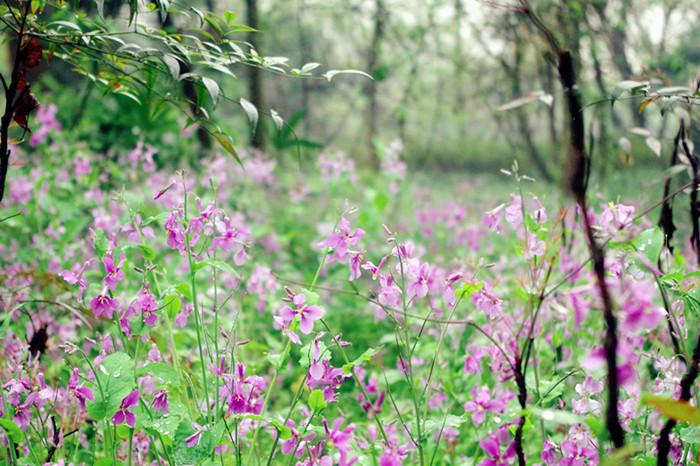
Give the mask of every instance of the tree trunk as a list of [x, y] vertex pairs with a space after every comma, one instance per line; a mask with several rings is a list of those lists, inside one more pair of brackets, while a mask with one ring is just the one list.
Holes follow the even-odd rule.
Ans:
[[384, 0], [375, 0], [374, 28], [372, 40], [370, 47], [368, 65], [368, 71], [376, 78], [368, 82], [368, 88], [367, 131], [367, 148], [370, 159], [369, 160], [370, 166], [375, 169], [379, 169], [380, 163], [374, 143], [376, 135], [376, 130], [378, 122], [378, 106], [377, 91], [379, 74], [377, 73], [381, 55], [381, 47], [384, 35], [386, 16], [387, 15]]
[[[249, 78], [248, 83], [249, 97], [250, 101], [258, 110], [259, 114], [264, 113], [264, 98], [261, 73], [257, 67], [248, 67]], [[247, 22], [249, 26], [257, 30], [259, 26], [258, 15], [258, 7], [257, 0], [246, 0], [247, 12]], [[250, 144], [253, 148], [264, 149], [264, 135], [262, 129], [259, 127], [254, 129], [250, 139]], [[257, 51], [259, 47], [258, 36], [259, 32], [253, 32], [248, 35], [248, 41], [252, 47]]]

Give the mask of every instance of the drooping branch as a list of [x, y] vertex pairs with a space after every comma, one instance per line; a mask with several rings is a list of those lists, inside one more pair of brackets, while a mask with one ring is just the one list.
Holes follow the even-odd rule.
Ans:
[[15, 114], [18, 102], [25, 94], [28, 99], [31, 95], [28, 91], [26, 81], [24, 84], [24, 88], [20, 90], [20, 81], [25, 79], [22, 72], [23, 62], [25, 55], [22, 50], [26, 24], [30, 9], [31, 2], [27, 1], [21, 20], [20, 28], [17, 31], [15, 57], [14, 61], [9, 86], [3, 78], [3, 85], [5, 92], [5, 108], [3, 116], [0, 119], [0, 202], [2, 202], [4, 196], [10, 157], [9, 142], [9, 128]]

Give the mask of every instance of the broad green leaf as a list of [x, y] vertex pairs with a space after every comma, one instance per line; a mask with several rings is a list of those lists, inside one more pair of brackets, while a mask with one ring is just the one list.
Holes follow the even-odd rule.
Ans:
[[0, 421], [0, 428], [2, 428], [8, 437], [12, 439], [12, 441], [16, 443], [20, 443], [23, 441], [24, 437], [22, 432], [18, 425], [9, 419], [3, 418]]
[[134, 369], [132, 360], [126, 353], [120, 352], [116, 352], [106, 357], [96, 369], [97, 376], [99, 380], [104, 393], [101, 392], [97, 383], [93, 384], [92, 389], [95, 397], [94, 401], [89, 401], [86, 405], [88, 413], [95, 419], [104, 419], [110, 417], [116, 412], [120, 405], [122, 400], [133, 388], [135, 384], [134, 377]]
[[149, 374], [157, 380], [165, 384], [180, 384], [180, 377], [176, 370], [166, 363], [160, 362], [155, 362], [146, 365], [137, 371], [137, 375]]
[[700, 444], [700, 426], [689, 426], [679, 429], [679, 435], [681, 440], [686, 443], [693, 444]]
[[656, 264], [663, 247], [663, 232], [657, 227], [652, 227], [640, 233], [633, 241], [634, 247], [641, 253], [642, 253], [651, 264]]
[[309, 407], [313, 412], [317, 412], [323, 409], [328, 405], [325, 399], [322, 391], [318, 389], [314, 389], [310, 394], [308, 399], [308, 403]]
[[161, 306], [167, 314], [171, 319], [175, 317], [181, 309], [182, 303], [179, 295], [170, 294], [165, 296], [161, 300]]
[[532, 414], [546, 421], [553, 422], [559, 424], [572, 425], [579, 424], [584, 422], [583, 418], [567, 411], [551, 409], [543, 409], [533, 406], [527, 408]]
[[219, 97], [220, 93], [220, 89], [217, 83], [213, 79], [206, 77], [202, 77], [202, 82], [210, 96], [215, 106], [218, 102]]
[[231, 265], [224, 261], [217, 259], [206, 259], [196, 264], [195, 271], [198, 271], [208, 266], [212, 267], [231, 274], [237, 277], [239, 277], [238, 273]]
[[162, 58], [163, 61], [166, 65], [170, 73], [174, 80], [178, 80], [180, 73], [180, 64], [178, 60], [174, 56], [169, 54], [165, 54]]

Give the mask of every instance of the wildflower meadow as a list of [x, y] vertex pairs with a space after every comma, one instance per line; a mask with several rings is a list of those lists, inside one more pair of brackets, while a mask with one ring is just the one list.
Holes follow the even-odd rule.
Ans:
[[[661, 57], [674, 57], [688, 18], [700, 18], [685, 2], [434, 2], [427, 17], [389, 0], [335, 2], [372, 41], [367, 63], [319, 44], [348, 44], [338, 37], [345, 23], [315, 2], [223, 2], [113, 1], [79, 2], [18, 0], [1, 3], [4, 109], [0, 125], [2, 184], [0, 214], [0, 463], [8, 465], [275, 465], [320, 466], [481, 465], [688, 465], [700, 462], [700, 409], [697, 405], [700, 364], [700, 200], [700, 161], [695, 149], [700, 81], [671, 82], [680, 65], [631, 46], [617, 28], [605, 29], [631, 4], [643, 19], [666, 12], [664, 50], [649, 47]], [[456, 71], [475, 78], [468, 85], [438, 62], [432, 72], [397, 59], [395, 48], [458, 46], [446, 22], [461, 17], [464, 45], [484, 47]], [[487, 92], [478, 65], [516, 74], [517, 83], [503, 81], [484, 103], [468, 93]], [[421, 92], [453, 89], [466, 92], [453, 111]], [[641, 75], [622, 74], [614, 40], [623, 41]], [[480, 142], [460, 142], [466, 161], [440, 159], [460, 132]], [[540, 91], [527, 76], [541, 72], [550, 87]], [[367, 101], [367, 114], [343, 105]], [[442, 168], [416, 155], [432, 151]], [[436, 126], [419, 121], [432, 108]], [[429, 20], [428, 29], [403, 30]], [[299, 27], [299, 45], [287, 36]], [[687, 68], [699, 57], [688, 52]]]

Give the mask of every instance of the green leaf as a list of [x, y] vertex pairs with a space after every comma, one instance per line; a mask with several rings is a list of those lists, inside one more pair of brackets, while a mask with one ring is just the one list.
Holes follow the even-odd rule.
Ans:
[[220, 93], [220, 89], [217, 83], [213, 79], [206, 77], [202, 77], [202, 82], [206, 89], [212, 99], [215, 107], [218, 102], [218, 100]]
[[162, 58], [163, 61], [167, 66], [170, 73], [174, 80], [178, 80], [180, 73], [180, 64], [175, 56], [169, 54], [165, 54]]
[[150, 433], [158, 433], [165, 436], [170, 439], [174, 439], [175, 433], [179, 425], [182, 420], [180, 416], [176, 415], [170, 415], [160, 418], [148, 419], [143, 422], [143, 427]]
[[679, 435], [681, 440], [686, 443], [693, 444], [700, 444], [700, 427], [696, 426], [690, 426], [679, 429]]
[[664, 240], [663, 233], [657, 226], [643, 231], [632, 241], [636, 249], [643, 254], [650, 263], [656, 264], [662, 250]]
[[102, 259], [105, 255], [109, 247], [109, 242], [105, 235], [104, 231], [100, 229], [93, 230], [94, 234], [94, 245], [96, 253], [99, 259]]
[[126, 353], [120, 352], [116, 352], [106, 357], [96, 369], [96, 373], [103, 391], [101, 392], [97, 383], [93, 384], [94, 401], [88, 402], [86, 406], [89, 414], [95, 419], [104, 419], [113, 415], [119, 407], [123, 398], [132, 390], [135, 384], [134, 377], [134, 369], [132, 360]]
[[464, 283], [464, 285], [456, 290], [456, 295], [460, 296], [463, 298], [469, 297], [483, 288], [484, 285], [483, 282], [471, 282], [469, 281]]
[[615, 466], [628, 465], [630, 460], [632, 456], [640, 450], [640, 446], [633, 444], [626, 444], [626, 445], [610, 454], [610, 455], [602, 459], [599, 466]]
[[670, 398], [654, 395], [643, 395], [642, 399], [642, 403], [652, 407], [665, 416], [678, 421], [700, 426], [700, 410], [687, 402]]
[[369, 348], [353, 361], [350, 362], [343, 365], [343, 371], [347, 374], [351, 374], [354, 368], [361, 365], [366, 362], [368, 362], [383, 349], [383, 346], [379, 346], [374, 348]]
[[313, 412], [317, 412], [323, 409], [328, 405], [325, 399], [322, 391], [318, 389], [314, 389], [310, 394], [308, 400], [308, 406]]
[[222, 147], [242, 166], [242, 163], [240, 158], [236, 151], [230, 138], [219, 131], [210, 133], [220, 145]]
[[338, 75], [345, 74], [354, 74], [363, 76], [373, 80], [372, 76], [365, 72], [357, 70], [351, 69], [345, 69], [343, 70], [330, 70], [323, 74], [322, 76], [331, 82], [334, 77]]
[[254, 104], [243, 98], [240, 98], [240, 104], [247, 116], [251, 124], [252, 129], [252, 133], [255, 133], [257, 127], [259, 116], [257, 107]]
[[180, 377], [176, 370], [166, 363], [160, 362], [155, 362], [146, 365], [138, 370], [137, 375], [141, 375], [148, 374], [165, 384], [169, 384], [171, 385], [180, 383]]
[[192, 290], [190, 284], [186, 283], [182, 282], [184, 283], [179, 284], [176, 288], [179, 293], [184, 296], [186, 300], [191, 301], [192, 299]]
[[13, 442], [17, 443], [21, 443], [23, 440], [23, 433], [19, 427], [10, 419], [2, 418], [0, 421], [0, 427], [4, 430], [6, 434]]
[[553, 422], [558, 424], [573, 425], [585, 422], [582, 418], [569, 412], [560, 410], [548, 409], [543, 409], [533, 406], [527, 408], [532, 414], [546, 421]]
[[161, 306], [172, 320], [177, 315], [181, 308], [182, 302], [179, 295], [170, 294], [165, 296], [161, 300]]
[[239, 277], [238, 273], [231, 265], [224, 261], [217, 259], [206, 259], [196, 264], [195, 271], [198, 271], [208, 266], [212, 267], [231, 274], [237, 277]]
[[308, 289], [304, 288], [301, 290], [301, 294], [305, 295], [306, 300], [306, 304], [310, 306], [313, 305], [319, 305], [320, 301], [320, 295], [317, 293]]

